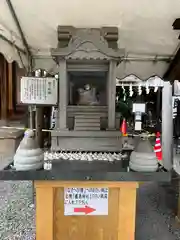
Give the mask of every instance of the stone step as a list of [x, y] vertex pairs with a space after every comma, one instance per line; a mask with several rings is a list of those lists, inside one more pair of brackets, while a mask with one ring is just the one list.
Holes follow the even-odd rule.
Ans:
[[100, 122], [100, 118], [95, 118], [91, 117], [93, 118], [89, 118], [85, 117], [87, 118], [75, 118], [75, 122], [80, 122], [78, 123], [82, 122], [86, 122], [91, 123], [96, 122]]
[[[74, 112], [75, 116], [89, 116], [93, 115], [96, 116], [102, 116], [102, 113], [100, 112]], [[103, 116], [107, 114], [108, 113], [103, 113]]]
[[79, 112], [106, 112], [108, 108], [106, 107], [108, 106], [68, 106], [68, 111]]
[[68, 117], [82, 116], [87, 117], [85, 116], [90, 117], [91, 116], [99, 118], [97, 117], [107, 117], [108, 115], [108, 113], [106, 112], [101, 112], [103, 113], [99, 112], [98, 113], [96, 112], [88, 112], [86, 113], [82, 112], [84, 113], [80, 112], [69, 112], [67, 113]]
[[82, 116], [75, 116], [75, 123], [74, 130], [81, 131], [91, 131], [96, 130], [94, 131], [100, 130], [100, 117], [94, 117], [93, 115], [91, 116], [85, 117], [81, 115]]
[[96, 119], [90, 118], [84, 118], [78, 119], [76, 117], [74, 121], [80, 123], [84, 123], [85, 122], [90, 124], [93, 123], [100, 123], [100, 118], [94, 118]]
[[74, 130], [79, 131], [99, 131], [100, 129], [100, 127], [96, 126], [75, 126]]
[[81, 120], [77, 119], [74, 120], [74, 124], [78, 123], [76, 124], [82, 124], [86, 123], [86, 124], [90, 125], [98, 123], [100, 126], [100, 121], [101, 123], [100, 118], [98, 119], [87, 119], [85, 118]]
[[88, 116], [90, 117], [85, 116], [87, 117], [81, 116], [83, 117], [75, 117], [75, 121], [79, 121], [80, 122], [84, 121], [89, 122], [100, 122], [100, 117]]
[[80, 123], [76, 122], [75, 125], [75, 127], [99, 127], [100, 129], [100, 123], [89, 123], [83, 122], [85, 123]]
[[93, 113], [89, 114], [82, 114], [82, 113], [78, 115], [75, 115], [75, 118], [80, 119], [87, 118], [92, 119], [96, 119], [101, 117], [101, 115], [97, 114], [91, 114]]

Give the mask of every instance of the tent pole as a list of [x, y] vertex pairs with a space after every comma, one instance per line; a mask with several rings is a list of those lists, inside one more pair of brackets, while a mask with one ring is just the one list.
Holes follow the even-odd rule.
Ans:
[[30, 51], [29, 47], [24, 34], [21, 27], [17, 16], [13, 6], [11, 2], [11, 0], [6, 0], [6, 2], [8, 6], [11, 13], [13, 19], [15, 23], [20, 35], [22, 40], [28, 56], [29, 66], [29, 71], [32, 71], [32, 55]]
[[[27, 42], [24, 34], [20, 25], [17, 15], [11, 2], [11, 0], [6, 0], [6, 2], [8, 6], [11, 13], [13, 19], [15, 23], [20, 35], [23, 42], [23, 44], [26, 50], [28, 59], [28, 73], [31, 77], [32, 73], [33, 65], [33, 60], [31, 52], [29, 46]], [[32, 127], [34, 119], [33, 116], [32, 112], [30, 110], [30, 117], [29, 115], [30, 119], [31, 127]]]
[[18, 19], [12, 4], [11, 1], [12, 0], [6, 0], [7, 4], [12, 15], [14, 21], [16, 25], [22, 39], [24, 45], [29, 56], [31, 56], [31, 53], [27, 42], [21, 27]]

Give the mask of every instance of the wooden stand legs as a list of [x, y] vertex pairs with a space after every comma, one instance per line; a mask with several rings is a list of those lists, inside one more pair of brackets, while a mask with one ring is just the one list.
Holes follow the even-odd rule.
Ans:
[[122, 240], [129, 239], [134, 240], [135, 230], [135, 226], [136, 208], [136, 188], [121, 188], [119, 192], [119, 219], [118, 224], [119, 222], [118, 231], [118, 240], [124, 239]]
[[53, 220], [54, 222], [53, 215], [53, 188], [51, 187], [46, 187], [44, 188], [40, 187], [36, 187], [36, 240], [54, 240], [53, 235]]

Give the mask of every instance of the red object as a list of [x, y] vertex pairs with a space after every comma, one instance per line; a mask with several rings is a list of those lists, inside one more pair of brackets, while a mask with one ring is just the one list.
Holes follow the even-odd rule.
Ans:
[[86, 215], [95, 211], [97, 210], [88, 206], [84, 206], [86, 207], [78, 208], [74, 208], [74, 212], [79, 213], [85, 213]]
[[162, 152], [161, 143], [160, 136], [160, 132], [157, 132], [156, 135], [156, 139], [154, 149], [154, 151], [158, 160], [161, 161], [162, 159]]
[[127, 136], [127, 124], [125, 119], [123, 119], [123, 120], [120, 130], [123, 136]]

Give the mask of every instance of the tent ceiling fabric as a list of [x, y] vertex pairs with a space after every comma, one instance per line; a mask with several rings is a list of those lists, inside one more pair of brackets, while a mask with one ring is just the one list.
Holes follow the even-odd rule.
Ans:
[[[47, 60], [46, 67], [53, 68], [53, 61], [47, 56], [50, 55], [50, 48], [55, 48], [57, 45], [57, 25], [72, 25], [76, 27], [90, 27], [117, 26], [119, 29], [119, 47], [125, 49], [127, 57], [134, 57], [138, 58], [161, 56], [165, 56], [170, 57], [174, 56], [178, 46], [178, 38], [179, 32], [172, 29], [172, 24], [176, 18], [180, 17], [180, 0], [129, 0], [114, 0], [105, 2], [102, 0], [76, 0], [70, 1], [58, 0], [33, 0], [29, 1], [19, 0], [11, 0], [14, 8], [27, 41], [32, 51], [33, 55], [39, 55], [37, 63], [42, 64], [45, 62], [45, 57]], [[120, 64], [117, 74], [118, 79], [130, 74], [134, 74], [143, 79], [147, 79], [150, 75], [157, 75], [162, 77], [170, 64], [162, 61], [152, 62], [154, 61], [125, 61]], [[6, 0], [0, 0], [0, 33], [20, 47], [24, 49], [24, 47], [17, 29], [7, 5]], [[19, 56], [14, 47], [10, 46], [7, 42], [0, 40], [0, 51], [4, 54], [8, 61], [16, 60], [20, 64]], [[24, 56], [21, 55], [25, 65], [26, 64]]]

